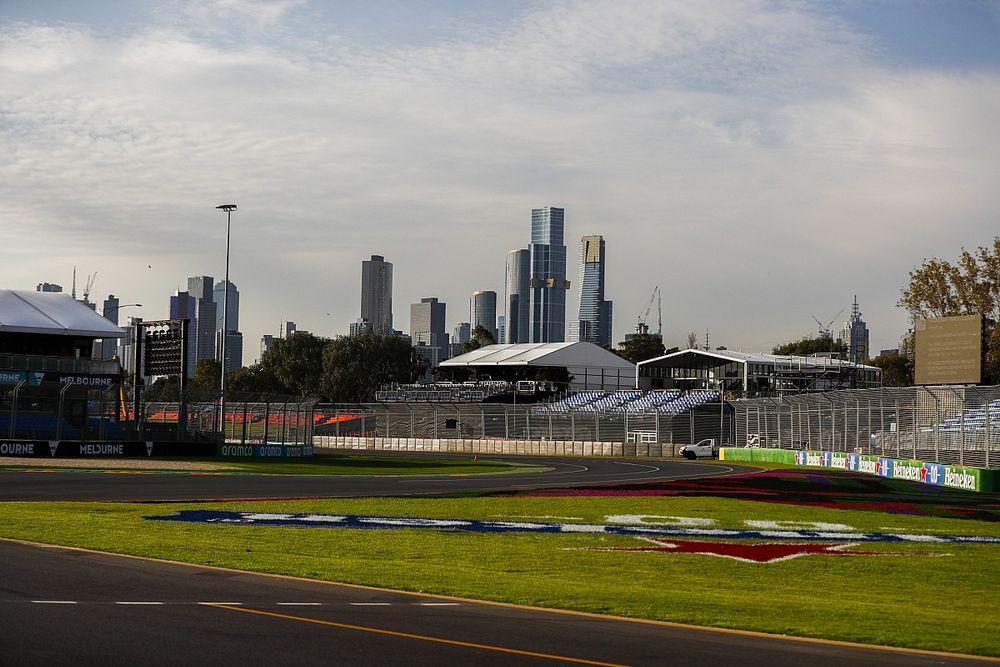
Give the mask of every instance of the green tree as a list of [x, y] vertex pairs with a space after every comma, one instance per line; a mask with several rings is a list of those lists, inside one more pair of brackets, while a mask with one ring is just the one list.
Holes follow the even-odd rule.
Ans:
[[628, 339], [619, 342], [616, 353], [623, 358], [633, 363], [662, 356], [666, 352], [661, 337], [646, 333], [631, 334]]
[[414, 347], [404, 339], [394, 336], [380, 336], [370, 331], [359, 335], [338, 337], [326, 345], [322, 355], [322, 393], [329, 400], [337, 402], [364, 402], [374, 400], [375, 392], [386, 383], [412, 383], [426, 368]]
[[822, 353], [835, 353], [846, 359], [847, 345], [841, 340], [822, 335], [815, 337], [804, 337], [798, 340], [773, 347], [772, 353], [776, 355], [807, 356]]
[[258, 363], [238, 369], [229, 374], [227, 378], [227, 388], [237, 392], [258, 393], [278, 394], [287, 392], [286, 388], [281, 385], [271, 370]]
[[985, 318], [987, 330], [986, 366], [983, 375], [983, 382], [1000, 382], [1000, 334], [997, 324], [1000, 319], [1000, 237], [996, 237], [991, 245], [980, 247], [971, 252], [963, 248], [956, 262], [935, 258], [925, 259], [920, 267], [910, 272], [908, 281], [901, 291], [901, 297], [897, 305], [907, 310], [913, 319], [962, 315], [981, 315]]
[[202, 359], [197, 361], [194, 374], [188, 383], [188, 386], [201, 389], [217, 391], [220, 389], [221, 375], [221, 364], [216, 359]]
[[882, 368], [882, 380], [884, 386], [892, 387], [911, 386], [913, 383], [913, 368], [909, 359], [904, 355], [897, 352], [893, 353], [882, 354], [871, 360], [870, 364]]
[[470, 340], [463, 343], [462, 348], [463, 353], [467, 353], [488, 345], [497, 344], [493, 334], [482, 326], [477, 324], [471, 333]]
[[320, 337], [304, 332], [297, 332], [287, 337], [274, 341], [272, 347], [262, 355], [260, 363], [262, 370], [260, 377], [274, 380], [273, 391], [277, 393], [299, 396], [320, 396], [322, 391], [323, 363], [323, 353], [325, 348], [331, 341], [327, 338]]
[[142, 393], [142, 399], [145, 401], [179, 401], [179, 375], [159, 376], [152, 384], [146, 386]]

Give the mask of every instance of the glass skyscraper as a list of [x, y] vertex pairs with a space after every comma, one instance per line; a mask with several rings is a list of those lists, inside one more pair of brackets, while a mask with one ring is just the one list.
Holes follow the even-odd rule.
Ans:
[[362, 267], [361, 317], [369, 322], [372, 330], [379, 335], [390, 335], [394, 334], [392, 310], [392, 273], [393, 265], [385, 261], [383, 256], [372, 255], [370, 260], [363, 260]]
[[531, 243], [528, 248], [530, 255], [529, 298], [529, 343], [565, 342], [565, 326], [566, 294], [570, 285], [566, 278], [566, 248], [564, 244], [564, 209], [553, 207], [532, 209]]
[[605, 300], [605, 264], [606, 250], [604, 238], [599, 235], [582, 236], [580, 248], [579, 299], [578, 319], [570, 324], [570, 341], [575, 342], [590, 342], [600, 345], [612, 345], [611, 327], [612, 323], [612, 303]]
[[471, 330], [474, 331], [477, 326], [481, 326], [490, 333], [496, 342], [498, 336], [496, 315], [497, 315], [496, 303], [497, 299], [497, 292], [490, 290], [479, 291], [473, 292], [471, 303]]
[[506, 269], [505, 302], [505, 331], [504, 340], [497, 342], [512, 343], [525, 343], [530, 342], [529, 326], [529, 300], [530, 252], [526, 249], [518, 249], [509, 251]]

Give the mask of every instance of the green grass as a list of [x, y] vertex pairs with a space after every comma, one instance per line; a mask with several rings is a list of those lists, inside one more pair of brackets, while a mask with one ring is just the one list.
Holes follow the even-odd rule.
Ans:
[[580, 522], [598, 522], [612, 513], [713, 518], [720, 527], [740, 527], [745, 518], [843, 523], [862, 530], [892, 530], [927, 533], [1000, 535], [1000, 525], [990, 522], [772, 504], [715, 498], [653, 497], [509, 497], [395, 498], [183, 505], [87, 503], [0, 503], [0, 536], [241, 569], [510, 602], [788, 634], [1000, 656], [1000, 620], [996, 608], [999, 545], [863, 544], [856, 550], [948, 554], [937, 557], [809, 556], [779, 563], [755, 564], [691, 554], [639, 553], [586, 551], [582, 548], [642, 545], [638, 539], [623, 536], [579, 535], [482, 534], [424, 530], [353, 530], [183, 524], [145, 521], [142, 517], [193, 508], [235, 510], [369, 514], [489, 519], [571, 517]]

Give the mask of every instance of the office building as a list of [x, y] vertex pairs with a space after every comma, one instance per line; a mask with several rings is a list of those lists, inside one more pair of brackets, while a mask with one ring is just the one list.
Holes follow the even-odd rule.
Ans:
[[354, 322], [350, 323], [350, 335], [353, 336], [372, 331], [372, 325], [366, 318], [359, 318]]
[[565, 342], [566, 296], [570, 284], [566, 277], [566, 248], [564, 244], [564, 208], [544, 207], [532, 210], [531, 242], [528, 248], [530, 255], [529, 298], [529, 343]]
[[44, 282], [36, 285], [36, 291], [41, 292], [61, 293], [63, 291], [62, 286], [55, 284]]
[[506, 320], [504, 315], [497, 315], [497, 341], [501, 342], [505, 339], [506, 333], [505, 328]]
[[497, 293], [491, 290], [481, 290], [472, 293], [470, 316], [471, 320], [471, 331], [475, 330], [477, 326], [480, 326], [489, 332], [495, 342], [496, 341], [498, 332], [496, 327], [497, 317], [496, 305]]
[[[216, 349], [217, 344], [216, 337], [217, 328], [216, 323], [219, 309], [214, 300], [214, 279], [210, 276], [197, 276], [188, 278], [188, 292], [196, 301], [195, 316], [189, 326], [189, 340], [191, 345], [195, 350], [195, 365], [199, 360], [217, 358]], [[194, 365], [190, 365], [189, 371], [194, 374]]]
[[605, 270], [606, 250], [604, 238], [599, 235], [582, 236], [580, 248], [579, 297], [578, 319], [570, 324], [570, 342], [590, 342], [600, 345], [613, 345], [611, 330], [612, 306], [610, 301], [605, 300]]
[[415, 346], [425, 346], [429, 349], [421, 353], [425, 359], [435, 365], [450, 356], [450, 337], [445, 328], [446, 310], [446, 304], [438, 301], [436, 297], [422, 298], [420, 303], [411, 304], [410, 315], [410, 339]]
[[[111, 360], [118, 352], [118, 348], [121, 342], [119, 339], [109, 339], [100, 340], [99, 342], [95, 341], [94, 352], [94, 357], [103, 360]], [[120, 302], [112, 293], [104, 301], [102, 305], [102, 314], [105, 319], [118, 326], [119, 318]]]
[[[243, 367], [242, 359], [243, 345], [243, 337], [241, 332], [230, 330], [226, 338], [224, 367], [226, 374], [231, 373]], [[223, 364], [221, 357], [222, 353], [222, 342], [221, 338], [223, 333], [221, 330], [216, 333], [216, 347], [219, 351], [216, 360]]]
[[452, 335], [453, 343], [461, 344], [469, 341], [471, 337], [471, 323], [467, 322], [460, 322], [455, 328]]
[[261, 339], [260, 348], [260, 355], [261, 357], [272, 348], [276, 336], [268, 334], [264, 334]]
[[530, 341], [529, 324], [529, 282], [531, 266], [530, 259], [530, 251], [526, 249], [509, 250], [506, 267], [505, 294], [505, 331], [503, 343], [525, 343]]
[[236, 285], [230, 281], [229, 285], [228, 304], [226, 304], [225, 297], [225, 281], [220, 281], [214, 284], [213, 293], [213, 299], [216, 305], [217, 310], [216, 325], [216, 330], [221, 331], [224, 325], [224, 303], [228, 308], [228, 317], [225, 323], [226, 328], [230, 331], [239, 331], [239, 308], [240, 296], [239, 291]]
[[847, 344], [848, 360], [855, 364], [863, 364], [867, 361], [869, 354], [869, 331], [866, 324], [862, 319], [857, 300], [857, 296], [855, 294], [851, 319], [845, 323], [842, 332], [842, 340]]
[[178, 291], [170, 297], [169, 319], [189, 319], [187, 346], [187, 364], [189, 377], [193, 375], [197, 358], [197, 347], [195, 339], [197, 312], [197, 299], [186, 291]]
[[281, 337], [285, 338], [289, 337], [297, 332], [297, 324], [293, 321], [285, 321], [282, 326]]
[[392, 264], [384, 261], [384, 257], [377, 255], [372, 255], [370, 260], [362, 261], [361, 318], [368, 321], [371, 325], [371, 330], [380, 335], [394, 335], [392, 311]]

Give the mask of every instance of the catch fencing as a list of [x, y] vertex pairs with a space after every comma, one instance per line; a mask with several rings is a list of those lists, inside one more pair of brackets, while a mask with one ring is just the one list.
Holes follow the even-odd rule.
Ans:
[[936, 386], [839, 391], [775, 398], [760, 398], [734, 402], [735, 443], [740, 446], [855, 452], [987, 468], [1000, 468], [1000, 386]]
[[[349, 405], [317, 405], [316, 436], [325, 436], [316, 442], [332, 447], [362, 438], [414, 440], [511, 441], [536, 441], [620, 443], [626, 452], [650, 451], [660, 455], [673, 455], [681, 445], [731, 432], [732, 408], [727, 404], [704, 404], [678, 415], [649, 412], [550, 412], [533, 405], [526, 406], [491, 403], [376, 403]], [[657, 445], [652, 448], [635, 445]]]

